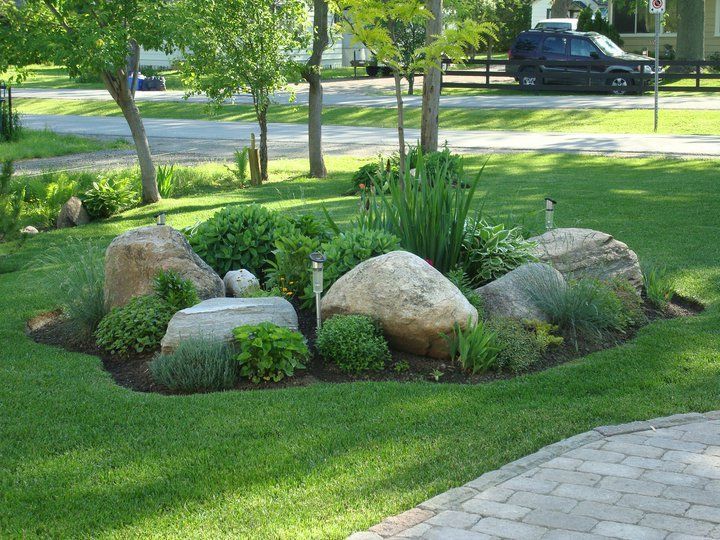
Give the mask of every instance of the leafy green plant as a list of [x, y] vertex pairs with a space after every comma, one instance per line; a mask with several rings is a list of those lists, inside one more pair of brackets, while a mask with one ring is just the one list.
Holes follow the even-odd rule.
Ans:
[[101, 320], [95, 333], [97, 344], [105, 350], [113, 354], [126, 354], [132, 351], [139, 353], [153, 350], [157, 348], [167, 329], [168, 324], [175, 311], [166, 301], [152, 295], [133, 297], [126, 305], [114, 308]]
[[148, 366], [151, 376], [156, 383], [173, 391], [186, 392], [195, 392], [224, 390], [232, 388], [236, 384], [238, 367], [234, 357], [234, 351], [229, 344], [197, 339], [181, 342], [172, 353], [158, 355]]
[[462, 244], [461, 262], [466, 274], [470, 277], [470, 286], [477, 287], [494, 280], [525, 263], [535, 260], [531, 252], [534, 244], [523, 239], [518, 228], [506, 229], [503, 224], [491, 225], [482, 219], [478, 224], [469, 227]]
[[301, 294], [307, 286], [311, 286], [311, 275], [309, 255], [320, 248], [320, 239], [309, 237], [294, 230], [287, 235], [278, 237], [275, 241], [276, 248], [273, 252], [274, 259], [268, 262], [268, 269], [266, 274], [268, 286], [280, 289], [284, 296], [293, 296]]
[[458, 288], [470, 303], [478, 312], [479, 318], [483, 318], [484, 306], [483, 299], [473, 288], [470, 280], [466, 273], [460, 268], [458, 268], [449, 272], [446, 277]]
[[275, 228], [278, 222], [277, 214], [257, 204], [250, 204], [226, 207], [216, 213], [190, 233], [189, 242], [198, 255], [220, 275], [225, 275], [229, 270], [244, 268], [258, 276], [263, 276], [267, 266], [266, 262], [275, 246]]
[[11, 239], [19, 234], [19, 221], [23, 206], [24, 191], [17, 193], [11, 187], [11, 181], [14, 170], [13, 161], [7, 160], [4, 161], [0, 170], [0, 241]]
[[51, 290], [59, 296], [60, 306], [75, 332], [81, 335], [91, 336], [107, 312], [104, 299], [104, 248], [90, 241], [70, 237], [62, 247], [52, 246], [38, 259], [40, 263], [51, 267], [52, 271], [46, 273], [45, 278]]
[[240, 368], [239, 372], [241, 376], [247, 377], [254, 383], [265, 381], [277, 382], [293, 375], [296, 369], [302, 369], [306, 366], [302, 363], [310, 356], [304, 337], [299, 333], [267, 322], [256, 325], [249, 325], [236, 328], [233, 332], [239, 353], [235, 356]]
[[243, 295], [244, 298], [254, 298], [277, 297], [281, 297], [286, 296], [281, 289], [277, 287], [267, 288], [266, 289], [259, 287], [253, 287], [246, 290]]
[[610, 286], [596, 279], [586, 278], [566, 283], [560, 280], [557, 276], [545, 273], [538, 273], [526, 283], [528, 293], [534, 302], [549, 318], [551, 322], [567, 332], [577, 350], [579, 338], [592, 339], [599, 339], [608, 331], [625, 331], [627, 324], [627, 319], [622, 302]]
[[525, 371], [540, 361], [545, 350], [545, 340], [540, 340], [535, 333], [527, 329], [519, 320], [508, 318], [491, 318], [486, 323], [487, 327], [496, 334], [496, 342], [499, 350], [496, 361], [496, 367], [500, 370], [516, 373]]
[[616, 278], [609, 281], [607, 284], [620, 301], [622, 306], [620, 326], [625, 330], [631, 328], [635, 328], [647, 323], [647, 317], [644, 311], [642, 298], [633, 284], [626, 279], [622, 278]]
[[175, 312], [192, 306], [200, 302], [195, 286], [192, 281], [183, 278], [175, 270], [160, 270], [153, 279], [153, 290], [156, 296], [166, 302]]
[[410, 370], [410, 365], [408, 361], [406, 360], [401, 360], [396, 362], [393, 366], [393, 371], [400, 374], [400, 373], [404, 373]]
[[532, 320], [523, 320], [523, 323], [526, 328], [534, 332], [537, 340], [543, 352], [552, 347], [558, 347], [564, 343], [564, 338], [560, 335], [558, 335], [559, 327], [550, 323], [534, 319]]
[[157, 167], [157, 179], [158, 189], [161, 197], [166, 198], [170, 197], [174, 194], [175, 188], [175, 165], [161, 165]]
[[664, 310], [671, 301], [675, 293], [672, 285], [666, 270], [662, 268], [653, 267], [643, 269], [644, 288], [647, 299], [656, 309]]
[[[390, 178], [389, 183], [389, 193], [371, 192], [363, 197], [361, 214], [357, 222], [361, 228], [387, 231], [398, 237], [403, 248], [423, 258], [444, 274], [455, 268], [460, 264], [463, 239], [468, 233], [466, 229], [472, 203], [482, 170], [466, 190], [457, 182], [454, 187], [447, 179], [447, 167], [443, 167], [432, 181], [429, 177], [421, 156], [413, 175], [408, 163], [401, 178]], [[472, 224], [478, 220], [469, 220]]]
[[451, 359], [458, 361], [463, 370], [469, 372], [473, 375], [486, 371], [494, 365], [500, 349], [498, 346], [496, 334], [480, 320], [475, 326], [469, 319], [467, 326], [464, 330], [456, 321], [452, 335], [443, 335], [449, 347]]
[[327, 320], [319, 330], [315, 344], [318, 351], [325, 359], [334, 363], [343, 371], [357, 373], [370, 370], [378, 371], [384, 369], [386, 361], [390, 360], [390, 352], [386, 341], [377, 323], [369, 317], [360, 315], [350, 315], [344, 316], [338, 315]]
[[233, 156], [233, 167], [226, 166], [227, 169], [232, 175], [238, 183], [238, 187], [243, 188], [247, 187], [249, 183], [248, 173], [249, 169], [249, 148], [245, 146], [244, 148], [235, 150]]
[[[448, 182], [453, 185], [458, 184], [462, 184], [464, 175], [462, 157], [450, 151], [446, 144], [442, 150], [427, 153], [423, 155], [419, 155], [417, 159], [424, 159], [424, 163], [428, 178], [432, 181], [438, 180]], [[417, 167], [417, 161], [411, 162], [412, 166]]]
[[430, 376], [435, 382], [439, 382], [442, 377], [444, 376], [444, 372], [438, 369], [434, 369], [430, 372]]
[[397, 160], [386, 160], [380, 158], [377, 160], [366, 164], [360, 167], [353, 175], [351, 179], [352, 187], [348, 194], [353, 194], [365, 192], [372, 190], [387, 191], [389, 178], [398, 178], [398, 169]]
[[[324, 281], [324, 290], [328, 290], [331, 285], [343, 275], [365, 260], [399, 249], [398, 238], [391, 234], [380, 230], [371, 230], [354, 229], [340, 234], [328, 242], [322, 244], [321, 248], [327, 258], [323, 275]], [[311, 306], [315, 296], [312, 291], [312, 286], [309, 282], [305, 287], [302, 298], [305, 306]]]
[[84, 204], [90, 217], [94, 219], [103, 219], [108, 218], [128, 208], [134, 204], [135, 200], [134, 194], [126, 178], [119, 177], [114, 179], [102, 178], [92, 184], [92, 187], [89, 189], [80, 197]]

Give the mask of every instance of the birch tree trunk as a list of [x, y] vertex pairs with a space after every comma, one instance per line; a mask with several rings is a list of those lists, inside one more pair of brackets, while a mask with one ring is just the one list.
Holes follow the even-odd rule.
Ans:
[[[437, 65], [427, 70], [423, 79], [423, 94], [421, 128], [421, 147], [424, 154], [438, 150], [439, 112], [440, 94], [442, 81], [441, 60], [439, 60]], [[427, 22], [426, 35], [426, 42], [430, 43], [435, 40], [435, 36], [440, 35], [442, 31], [442, 0], [426, 0], [426, 6], [434, 18]]]

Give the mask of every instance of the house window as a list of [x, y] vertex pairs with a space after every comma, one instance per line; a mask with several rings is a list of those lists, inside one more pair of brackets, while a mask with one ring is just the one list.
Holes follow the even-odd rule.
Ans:
[[[621, 34], [651, 34], [655, 32], [655, 16], [650, 14], [648, 10], [647, 3], [643, 0], [615, 0], [612, 5], [612, 23]], [[662, 19], [661, 33], [675, 33], [677, 30], [677, 5], [679, 0], [668, 0], [667, 5], [667, 10]]]

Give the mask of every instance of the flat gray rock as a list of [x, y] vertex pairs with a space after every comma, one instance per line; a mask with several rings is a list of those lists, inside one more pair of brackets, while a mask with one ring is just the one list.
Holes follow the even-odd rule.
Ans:
[[265, 298], [214, 298], [178, 312], [173, 316], [161, 344], [163, 353], [170, 353], [183, 341], [190, 339], [199, 339], [230, 342], [233, 338], [233, 329], [246, 325], [253, 325], [268, 322], [294, 330], [298, 330], [298, 317], [293, 307], [286, 299], [278, 297], [267, 297]]

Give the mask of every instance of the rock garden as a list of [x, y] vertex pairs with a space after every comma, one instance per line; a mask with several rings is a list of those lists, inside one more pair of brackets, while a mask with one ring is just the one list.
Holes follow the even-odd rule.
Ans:
[[[662, 271], [642, 268], [633, 249], [605, 232], [579, 228], [550, 228], [544, 234], [528, 237], [521, 228], [495, 220], [476, 210], [480, 177], [465, 179], [460, 161], [445, 150], [427, 158], [416, 154], [402, 174], [390, 167], [364, 166], [352, 180], [359, 207], [349, 226], [340, 228], [327, 210], [322, 218], [277, 212], [256, 204], [228, 205], [204, 221], [179, 231], [163, 223], [122, 232], [109, 244], [101, 262], [89, 262], [79, 244], [75, 271], [87, 274], [95, 266], [97, 292], [89, 299], [69, 298], [57, 312], [29, 321], [29, 332], [35, 340], [97, 355], [119, 384], [141, 391], [184, 393], [306, 385], [321, 381], [383, 380], [478, 383], [535, 371], [622, 343], [652, 319], [692, 314], [699, 306], [676, 297]], [[81, 200], [68, 202], [57, 219], [83, 222]], [[310, 255], [326, 261], [313, 271]]]

